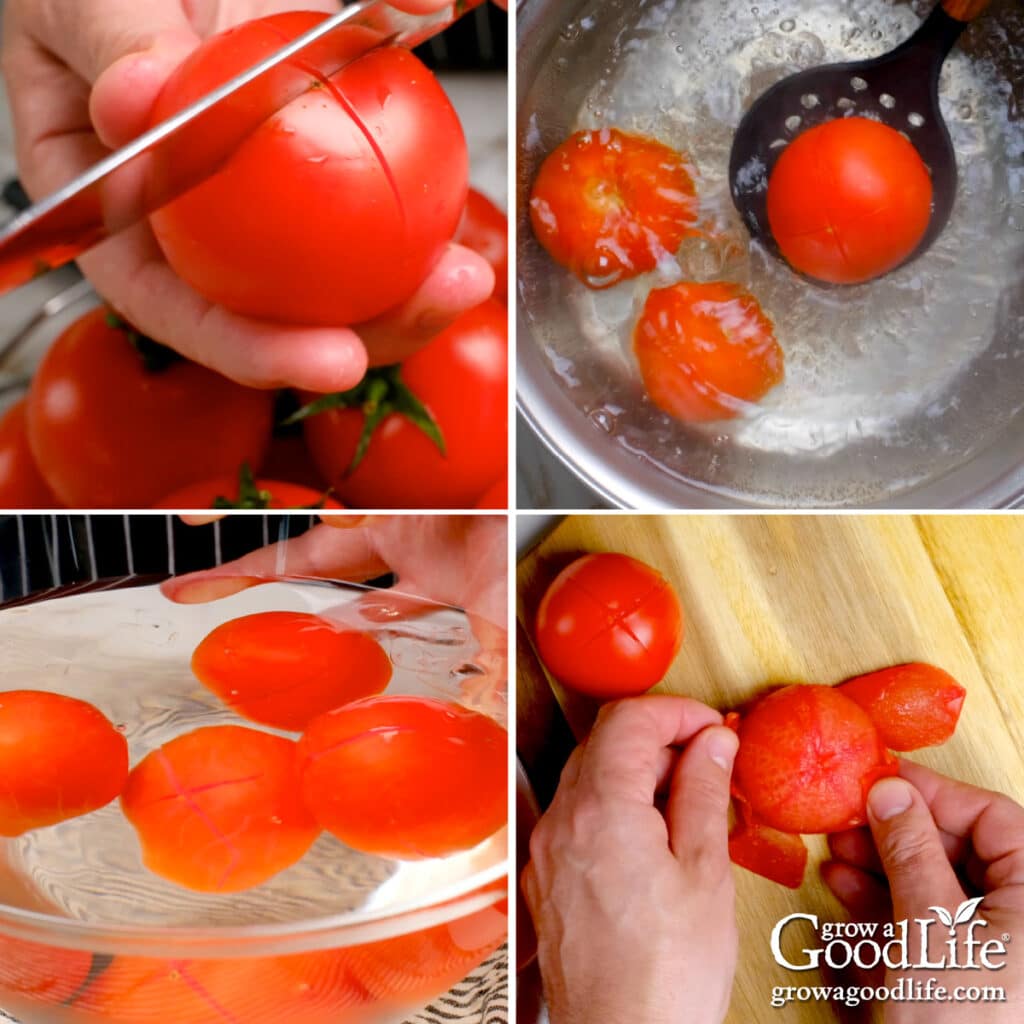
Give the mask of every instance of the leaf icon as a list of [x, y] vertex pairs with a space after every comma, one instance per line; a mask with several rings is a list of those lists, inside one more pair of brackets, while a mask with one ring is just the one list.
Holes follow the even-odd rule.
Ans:
[[957, 909], [954, 916], [952, 924], [954, 926], [969, 920], [974, 914], [978, 906], [982, 903], [984, 896], [964, 901]]
[[942, 907], [936, 906], [932, 906], [927, 908], [935, 912], [939, 920], [945, 925], [951, 929], [953, 926], [953, 919], [949, 911]]

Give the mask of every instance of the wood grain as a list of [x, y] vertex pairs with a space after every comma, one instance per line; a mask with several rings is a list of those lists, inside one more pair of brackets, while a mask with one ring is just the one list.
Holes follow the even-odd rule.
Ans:
[[[792, 682], [837, 683], [850, 676], [909, 660], [929, 661], [951, 672], [969, 692], [957, 733], [946, 745], [908, 755], [947, 775], [1024, 799], [1024, 516], [1004, 515], [910, 517], [905, 515], [647, 516], [606, 515], [570, 517], [518, 566], [518, 611], [523, 635], [532, 633], [532, 618], [543, 590], [565, 564], [584, 551], [622, 551], [655, 566], [675, 585], [685, 608], [687, 635], [681, 652], [658, 691], [691, 696], [722, 709], [735, 707], [770, 686]], [[797, 910], [818, 914], [822, 920], [844, 920], [844, 912], [818, 878], [816, 867], [827, 851], [822, 837], [812, 837], [810, 866], [803, 887], [795, 893], [736, 868], [741, 947], [729, 1024], [756, 1022], [835, 1022], [835, 1013], [825, 1004], [807, 1003], [780, 1010], [768, 1007], [772, 986], [821, 983], [813, 971], [795, 975], [774, 964], [768, 949], [770, 931], [778, 919]], [[577, 739], [587, 733], [598, 704], [564, 690], [546, 675], [536, 658], [520, 658], [518, 721], [522, 732], [529, 732], [534, 695], [554, 693]]]

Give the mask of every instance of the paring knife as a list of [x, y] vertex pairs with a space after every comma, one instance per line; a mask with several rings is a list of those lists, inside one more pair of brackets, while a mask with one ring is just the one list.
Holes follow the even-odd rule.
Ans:
[[[270, 117], [309, 90], [312, 78], [328, 78], [369, 50], [386, 45], [418, 46], [485, 0], [456, 0], [440, 11], [425, 15], [403, 14], [379, 0], [364, 0], [340, 11], [240, 75], [108, 157], [53, 194], [17, 216], [0, 232], [0, 295], [78, 257], [102, 241], [136, 223], [218, 171], [245, 138]], [[154, 166], [160, 166], [160, 177], [147, 173]]]

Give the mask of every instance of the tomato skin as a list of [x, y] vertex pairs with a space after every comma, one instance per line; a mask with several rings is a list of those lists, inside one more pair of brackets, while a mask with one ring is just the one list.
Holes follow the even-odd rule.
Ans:
[[471, 508], [489, 485], [508, 470], [508, 313], [502, 305], [493, 299], [463, 314], [457, 321], [402, 364], [402, 380], [430, 411], [444, 438], [447, 452], [443, 455], [434, 442], [405, 416], [390, 414], [375, 430], [364, 458], [353, 472], [348, 474], [365, 421], [361, 409], [333, 409], [305, 420], [305, 437], [314, 462], [346, 505], [359, 508]]
[[697, 223], [698, 204], [689, 165], [681, 154], [655, 140], [607, 128], [597, 131], [583, 131], [573, 134], [546, 158], [535, 180], [530, 200], [531, 224], [538, 240], [556, 262], [566, 267], [589, 287], [599, 290], [653, 269], [664, 254], [673, 255]]
[[62, 504], [43, 479], [32, 455], [27, 436], [26, 399], [21, 399], [0, 416], [0, 509], [49, 509], [62, 508]]
[[289, 740], [241, 726], [211, 726], [177, 737], [143, 759], [132, 771], [121, 798], [122, 810], [138, 834], [146, 867], [162, 877], [198, 892], [236, 892], [256, 886], [300, 860], [321, 831], [298, 798], [296, 744]]
[[683, 422], [701, 422], [736, 417], [745, 403], [756, 402], [783, 379], [783, 352], [775, 340], [773, 326], [754, 297], [736, 285], [728, 282], [694, 283], [685, 282], [650, 292], [632, 339], [644, 383], [654, 405]]
[[914, 146], [894, 129], [866, 118], [853, 117], [830, 121], [803, 132], [783, 151], [770, 176], [767, 198], [768, 220], [783, 256], [793, 268], [813, 278], [834, 284], [855, 284], [876, 278], [899, 266], [912, 254], [929, 226], [932, 208], [932, 182], [926, 166]]
[[[490, 718], [448, 702], [422, 697], [384, 696], [354, 702], [313, 720], [299, 743], [303, 797], [322, 827], [355, 850], [402, 859], [439, 857], [477, 845], [507, 823], [507, 732]], [[359, 780], [355, 786], [345, 780]]]
[[28, 398], [28, 432], [31, 449], [43, 476], [58, 497], [70, 508], [147, 508], [172, 491], [196, 479], [235, 473], [242, 462], [259, 466], [269, 439], [274, 395], [242, 387], [201, 366], [182, 360], [155, 374], [147, 371], [122, 329], [108, 325], [104, 309], [96, 309], [77, 321], [52, 345], [35, 375]]
[[[166, 509], [183, 510], [215, 508], [218, 499], [227, 499], [233, 503], [239, 500], [239, 478], [230, 476], [188, 485], [164, 497], [153, 505], [153, 509]], [[276, 480], [257, 479], [254, 486], [261, 492], [268, 492], [272, 498], [266, 507], [270, 509], [342, 509], [343, 505], [321, 492], [305, 486]]]
[[475, 507], [482, 510], [505, 510], [509, 507], [508, 484], [508, 477], [502, 477], [484, 492], [483, 496], [477, 501]]
[[[468, 189], [468, 153], [459, 119], [435, 77], [408, 50], [390, 46], [357, 58], [325, 82], [311, 74], [311, 90], [277, 114], [268, 100], [266, 120], [236, 151], [219, 172], [150, 217], [160, 245], [174, 269], [201, 294], [239, 314], [280, 322], [337, 326], [361, 322], [386, 311], [410, 296], [435, 264], [458, 226]], [[171, 77], [154, 107], [153, 123], [163, 120], [321, 21], [325, 15], [293, 11], [249, 22], [207, 40]], [[344, 49], [353, 44], [343, 32], [334, 43]]]
[[353, 700], [382, 693], [392, 676], [392, 665], [382, 646], [369, 634], [343, 629], [321, 616], [301, 612], [271, 611], [243, 616], [221, 624], [203, 639], [192, 656], [192, 669], [198, 680], [238, 713], [259, 723], [286, 730], [302, 731], [312, 719]]
[[47, 692], [22, 690], [0, 693], [0, 809], [0, 836], [13, 837], [103, 808], [121, 793], [128, 775], [128, 750], [125, 738], [97, 708], [81, 700]]
[[465, 208], [454, 241], [473, 250], [486, 259], [495, 272], [495, 285], [493, 297], [503, 303], [507, 303], [508, 285], [508, 225], [506, 215], [488, 197], [470, 187]]
[[898, 761], [887, 751], [870, 717], [856, 704], [832, 686], [791, 685], [765, 695], [738, 722], [740, 744], [733, 773], [734, 794], [746, 802], [758, 822], [788, 833], [827, 833], [856, 827], [866, 822], [865, 799], [873, 782], [898, 772]]
[[672, 586], [653, 568], [628, 556], [616, 552], [585, 555], [564, 568], [547, 589], [538, 608], [535, 635], [541, 659], [555, 678], [574, 690], [603, 700], [641, 694], [662, 680], [681, 646], [684, 630], [682, 609]]

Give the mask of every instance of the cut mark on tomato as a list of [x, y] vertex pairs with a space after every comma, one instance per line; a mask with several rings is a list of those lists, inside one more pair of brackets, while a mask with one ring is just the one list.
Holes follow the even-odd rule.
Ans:
[[393, 726], [383, 725], [373, 727], [355, 735], [346, 738], [324, 749], [306, 755], [306, 759], [311, 762], [316, 761], [338, 750], [351, 745], [377, 736], [381, 736], [389, 740], [395, 735], [414, 733], [418, 730], [407, 726]]

